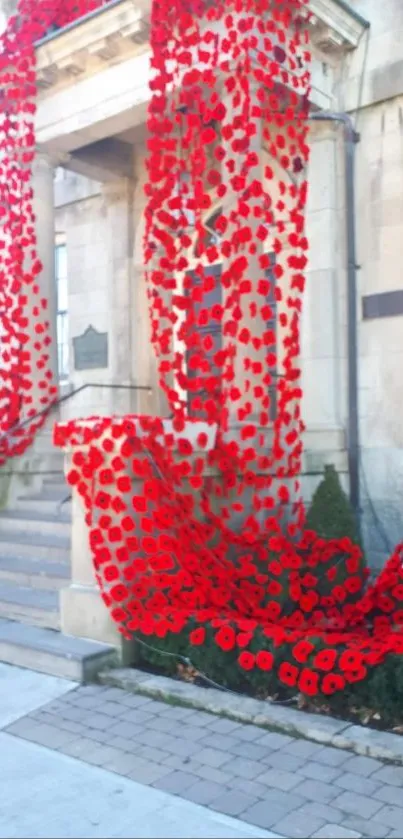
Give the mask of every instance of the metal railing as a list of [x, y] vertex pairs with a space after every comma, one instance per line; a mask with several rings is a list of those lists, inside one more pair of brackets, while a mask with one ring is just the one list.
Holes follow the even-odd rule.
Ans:
[[[90, 388], [129, 391], [144, 391], [150, 394], [152, 393], [152, 386], [144, 386], [103, 383], [85, 383], [55, 400], [32, 416], [16, 424], [6, 431], [0, 434], [0, 448], [4, 440], [8, 440], [18, 435], [20, 431], [35, 423], [39, 419], [43, 417], [45, 419], [55, 411], [63, 404], [67, 402], [78, 394]], [[28, 475], [53, 474], [51, 469], [46, 471], [24, 472], [24, 475]], [[17, 475], [15, 471], [6, 472], [2, 470], [0, 475], [5, 476]]]

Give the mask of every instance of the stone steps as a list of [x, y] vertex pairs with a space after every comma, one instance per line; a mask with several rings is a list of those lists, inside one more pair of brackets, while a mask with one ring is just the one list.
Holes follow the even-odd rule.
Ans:
[[37, 559], [66, 562], [70, 562], [70, 536], [57, 537], [52, 535], [26, 532], [22, 533], [17, 529], [2, 534], [0, 524], [0, 556], [5, 556], [21, 558], [24, 557], [30, 557], [34, 554]]
[[43, 489], [44, 491], [56, 489], [56, 490], [65, 491], [69, 489], [68, 485], [65, 480], [63, 474], [57, 473], [46, 476], [43, 482]]
[[20, 586], [13, 583], [1, 581], [0, 586], [0, 618], [16, 621], [34, 626], [56, 629], [60, 629], [59, 596], [57, 591]]
[[63, 587], [67, 586], [70, 578], [70, 565], [68, 561], [62, 562], [49, 561], [27, 557], [20, 558], [13, 556], [4, 556], [3, 553], [0, 557], [0, 582], [11, 582], [23, 587], [28, 587], [34, 589], [59, 590]]
[[12, 510], [0, 512], [0, 661], [50, 674], [80, 681], [90, 680], [98, 671], [117, 664], [117, 653], [115, 647], [88, 640], [64, 635], [60, 631], [60, 610], [59, 599], [60, 589], [68, 587], [70, 576], [71, 504], [60, 505], [71, 493], [60, 471], [46, 478], [42, 491], [19, 498]]
[[43, 535], [47, 534], [58, 537], [69, 537], [71, 532], [71, 517], [63, 514], [55, 515], [51, 516], [50, 514], [44, 515], [24, 510], [7, 510], [0, 513], [0, 533], [1, 535], [15, 531], [16, 527], [21, 534], [34, 534]]
[[18, 498], [16, 502], [15, 509], [18, 511], [37, 514], [44, 518], [58, 518], [59, 516], [71, 518], [71, 502], [68, 501], [69, 495], [66, 488], [63, 495], [55, 496], [50, 494], [50, 497], [39, 494], [35, 495]]
[[0, 661], [16, 666], [23, 667], [47, 674], [67, 678], [76, 681], [90, 681], [98, 671], [111, 666], [116, 663], [116, 652], [113, 647], [85, 639], [74, 638], [53, 630], [24, 624], [0, 618]]

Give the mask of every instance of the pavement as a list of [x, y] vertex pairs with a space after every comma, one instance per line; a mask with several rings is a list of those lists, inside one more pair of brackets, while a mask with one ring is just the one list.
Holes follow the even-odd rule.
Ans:
[[376, 837], [383, 839], [403, 839], [403, 768], [321, 744], [226, 719], [203, 711], [179, 707], [109, 686], [84, 686], [0, 664], [0, 837], [102, 837], [190, 837], [273, 837], [325, 839], [354, 839]]
[[[148, 839], [192, 839], [241, 839], [275, 837], [273, 833], [248, 825], [150, 786], [145, 786], [121, 774], [92, 764], [90, 750], [86, 755], [91, 762], [84, 762], [85, 749], [83, 737], [83, 754], [80, 759], [61, 752], [61, 744], [67, 740], [60, 737], [60, 731], [68, 735], [65, 728], [53, 728], [53, 741], [44, 745], [7, 733], [19, 720], [21, 725], [43, 707], [47, 708], [56, 700], [63, 704], [78, 688], [77, 699], [83, 690], [71, 682], [0, 663], [0, 839], [41, 839], [47, 837], [57, 839], [112, 837]], [[69, 742], [77, 742], [76, 734]]]

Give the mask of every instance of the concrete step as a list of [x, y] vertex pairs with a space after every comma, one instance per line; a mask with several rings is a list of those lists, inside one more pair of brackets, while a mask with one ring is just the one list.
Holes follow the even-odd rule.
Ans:
[[0, 555], [21, 558], [36, 556], [34, 558], [48, 561], [70, 562], [70, 537], [36, 533], [21, 533], [16, 526], [15, 530], [2, 533], [0, 528]]
[[45, 534], [57, 537], [69, 537], [71, 532], [71, 516], [60, 514], [56, 516], [45, 515], [23, 510], [7, 510], [0, 513], [0, 534], [5, 534], [17, 530], [21, 533], [30, 534]]
[[33, 589], [51, 590], [56, 591], [68, 585], [71, 575], [69, 562], [56, 562], [37, 559], [33, 559], [26, 557], [22, 558], [0, 555], [0, 582], [11, 582], [23, 587], [29, 587]]
[[63, 473], [64, 467], [64, 458], [62, 454], [54, 448], [49, 448], [46, 444], [38, 442], [34, 444], [33, 448], [23, 455], [20, 464], [26, 468], [28, 467], [29, 472], [32, 468], [36, 472], [35, 466], [40, 466], [41, 471], [52, 473]]
[[53, 484], [48, 485], [44, 485], [40, 492], [32, 492], [20, 497], [21, 502], [27, 500], [36, 500], [51, 501], [59, 503], [66, 498], [71, 496], [71, 488], [66, 484]]
[[60, 470], [60, 472], [49, 473], [45, 478], [44, 476], [43, 485], [44, 488], [62, 487], [64, 488], [68, 487], [64, 472]]
[[66, 537], [56, 537], [47, 535], [33, 534], [22, 534], [17, 530], [3, 534], [0, 531], [0, 555], [21, 558], [27, 557], [31, 558], [34, 554], [36, 559], [47, 561], [66, 562], [70, 562], [70, 539]]
[[55, 591], [28, 588], [5, 582], [0, 582], [0, 618], [52, 629], [59, 629], [60, 625], [59, 604], [59, 593]]
[[41, 491], [41, 495], [48, 498], [50, 493], [54, 495], [49, 497], [61, 497], [63, 498], [70, 494], [72, 489], [67, 483], [60, 480], [56, 481], [52, 483], [48, 483], [44, 479]]
[[37, 513], [44, 517], [56, 517], [60, 514], [66, 516], [71, 516], [71, 502], [67, 501], [69, 494], [66, 487], [63, 495], [50, 497], [41, 493], [41, 494], [25, 496], [18, 498], [15, 505], [15, 510]]
[[116, 651], [113, 647], [86, 639], [74, 638], [52, 630], [30, 625], [25, 625], [0, 618], [0, 661], [17, 666], [31, 669], [44, 673], [78, 681], [91, 681], [99, 671], [118, 664]]

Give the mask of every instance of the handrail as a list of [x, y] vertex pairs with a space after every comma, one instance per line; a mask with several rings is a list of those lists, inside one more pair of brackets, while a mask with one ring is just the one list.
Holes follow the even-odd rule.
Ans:
[[152, 386], [142, 386], [96, 383], [86, 383], [74, 389], [63, 396], [58, 398], [31, 417], [26, 419], [14, 426], [6, 432], [0, 435], [0, 446], [3, 439], [14, 436], [20, 430], [30, 425], [38, 419], [49, 415], [58, 407], [66, 402], [74, 396], [88, 388], [101, 388], [121, 390], [136, 390], [152, 392]]

